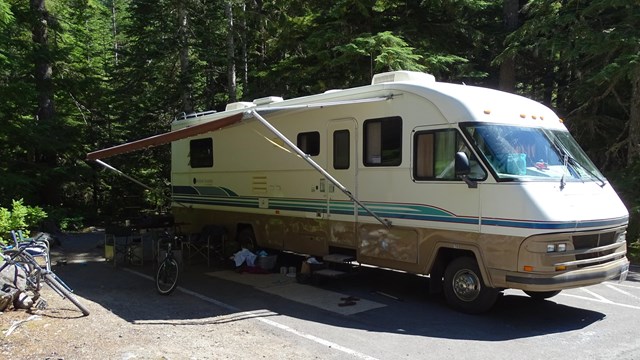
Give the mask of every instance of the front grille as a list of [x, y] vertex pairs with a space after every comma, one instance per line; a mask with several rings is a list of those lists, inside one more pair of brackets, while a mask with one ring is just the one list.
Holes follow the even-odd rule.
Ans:
[[576, 250], [588, 249], [612, 244], [616, 238], [616, 231], [612, 232], [608, 232], [599, 234], [577, 235], [573, 236], [573, 245]]
[[[595, 248], [612, 244], [615, 242], [617, 233], [618, 232], [613, 231], [609, 232], [597, 234], [577, 235], [572, 236], [573, 243], [575, 250], [583, 250]], [[608, 255], [613, 254], [616, 250], [607, 250], [598, 252], [582, 254], [578, 254], [575, 256], [576, 260], [594, 259]], [[608, 260], [591, 262], [587, 264], [578, 265], [578, 268], [581, 268], [605, 263], [613, 260]]]
[[[614, 252], [615, 251], [611, 250], [610, 251], [591, 253], [586, 254], [576, 255], [576, 260], [593, 259], [604, 256], [614, 253]], [[611, 261], [613, 260], [604, 260], [606, 261], [601, 261], [591, 262], [587, 264], [579, 265], [576, 267], [581, 268], [606, 263]]]

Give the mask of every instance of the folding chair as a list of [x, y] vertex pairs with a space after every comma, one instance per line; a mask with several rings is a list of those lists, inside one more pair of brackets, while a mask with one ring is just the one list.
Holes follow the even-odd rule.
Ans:
[[119, 226], [108, 226], [105, 230], [105, 259], [114, 261], [112, 262], [115, 267], [119, 256], [126, 262], [130, 259], [128, 255], [129, 249], [129, 239], [132, 234], [132, 232], [130, 228]]
[[126, 253], [128, 262], [133, 265], [137, 265], [144, 266], [144, 244], [143, 235], [138, 233], [131, 233], [127, 246]]
[[217, 225], [208, 225], [203, 227], [200, 233], [190, 234], [182, 244], [184, 249], [186, 247], [186, 256], [190, 265], [193, 257], [201, 257], [207, 260], [207, 266], [210, 266], [211, 260], [211, 253], [215, 254], [216, 258], [220, 259], [224, 258], [224, 249], [226, 238], [226, 230], [224, 227]]

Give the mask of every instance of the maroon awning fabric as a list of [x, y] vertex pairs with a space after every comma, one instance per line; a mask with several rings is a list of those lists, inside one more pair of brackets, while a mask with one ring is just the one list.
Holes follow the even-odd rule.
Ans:
[[180, 129], [119, 145], [104, 149], [88, 153], [86, 159], [91, 160], [103, 159], [109, 157], [138, 150], [157, 146], [193, 136], [220, 129], [224, 127], [232, 125], [243, 119], [243, 112], [224, 118]]

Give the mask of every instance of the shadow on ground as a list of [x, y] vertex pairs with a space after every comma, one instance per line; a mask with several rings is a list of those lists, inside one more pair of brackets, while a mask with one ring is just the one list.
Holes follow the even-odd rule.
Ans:
[[381, 303], [383, 307], [347, 316], [320, 309], [308, 304], [288, 300], [282, 297], [263, 292], [253, 287], [204, 275], [213, 270], [203, 266], [188, 266], [180, 276], [180, 289], [169, 296], [161, 296], [156, 293], [152, 279], [153, 265], [141, 267], [115, 267], [103, 259], [103, 235], [99, 233], [69, 234], [60, 237], [61, 247], [55, 251], [54, 259], [66, 259], [66, 265], [55, 265], [53, 270], [72, 287], [77, 295], [106, 309], [128, 322], [136, 324], [173, 324], [177, 326], [241, 321], [248, 318], [281, 315], [334, 326], [380, 332], [441, 338], [491, 341], [499, 341], [579, 330], [603, 319], [605, 314], [546, 301], [538, 302], [525, 296], [509, 295], [501, 298], [493, 310], [484, 315], [472, 316], [450, 310], [439, 296], [428, 295], [428, 278], [375, 269], [364, 269], [354, 277], [322, 284], [323, 289]]

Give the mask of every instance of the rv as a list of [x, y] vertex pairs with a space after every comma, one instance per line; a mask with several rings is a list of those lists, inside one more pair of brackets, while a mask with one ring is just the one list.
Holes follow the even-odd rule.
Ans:
[[568, 132], [562, 120], [549, 108], [524, 97], [485, 88], [437, 82], [431, 74], [399, 71], [374, 75], [371, 85], [285, 100], [276, 96], [229, 104], [224, 112], [201, 114], [174, 120], [171, 133], [89, 154], [91, 160], [171, 141], [173, 215], [178, 222], [188, 223], [193, 232], [208, 224], [223, 225], [232, 237], [260, 247], [322, 257], [351, 256], [358, 263], [430, 276], [431, 291], [443, 291], [447, 302], [456, 309], [473, 314], [490, 309], [503, 289], [521, 289], [536, 300], [552, 297], [564, 289], [591, 285], [615, 278], [625, 279], [628, 269], [625, 236], [629, 213], [611, 186]]

